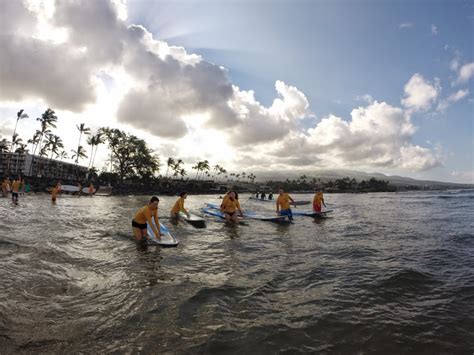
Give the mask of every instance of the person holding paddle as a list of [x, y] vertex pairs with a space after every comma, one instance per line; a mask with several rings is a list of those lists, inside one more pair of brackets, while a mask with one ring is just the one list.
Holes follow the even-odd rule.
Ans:
[[[135, 214], [132, 220], [132, 227], [134, 234], [136, 240], [140, 242], [147, 240], [147, 223], [151, 228], [156, 237], [156, 239], [161, 240], [160, 235], [161, 235], [160, 226], [158, 220], [158, 207], [159, 199], [157, 196], [153, 196], [147, 205], [139, 209]], [[152, 221], [153, 217], [156, 225], [156, 228]]]
[[292, 212], [290, 206], [290, 200], [294, 206], [296, 204], [289, 194], [285, 192], [281, 187], [278, 191], [279, 195], [276, 201], [276, 213], [280, 215], [281, 216], [288, 216], [288, 219], [292, 222], [293, 218]]

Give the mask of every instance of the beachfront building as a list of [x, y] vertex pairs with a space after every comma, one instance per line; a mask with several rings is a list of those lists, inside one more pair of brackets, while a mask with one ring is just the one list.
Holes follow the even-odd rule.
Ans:
[[1, 152], [0, 155], [0, 177], [8, 174], [12, 176], [20, 175], [26, 177], [34, 176], [35, 177], [43, 177], [55, 179], [72, 180], [85, 178], [88, 171], [87, 167], [73, 164], [70, 163], [29, 154]]

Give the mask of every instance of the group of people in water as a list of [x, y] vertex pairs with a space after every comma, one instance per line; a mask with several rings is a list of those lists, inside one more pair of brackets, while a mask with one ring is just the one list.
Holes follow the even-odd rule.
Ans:
[[[1, 187], [1, 193], [2, 197], [6, 197], [10, 194], [13, 203], [18, 205], [19, 195], [30, 192], [31, 188], [30, 184], [20, 177], [11, 179], [7, 177], [2, 180]], [[51, 199], [53, 203], [56, 203], [57, 198], [58, 194], [62, 193], [62, 186], [60, 182], [57, 182], [57, 184], [47, 190], [51, 193]], [[87, 189], [87, 195], [88, 193], [91, 197], [95, 191], [94, 184], [90, 183]], [[72, 192], [80, 196], [83, 192], [82, 191], [82, 184], [78, 181], [77, 186], [78, 191]]]
[[[161, 235], [160, 226], [158, 220], [158, 210], [159, 198], [156, 196], [152, 196], [147, 205], [140, 208], [135, 214], [132, 220], [132, 228], [136, 241], [146, 241], [147, 237], [147, 224], [151, 227], [156, 239], [161, 240]], [[237, 191], [231, 190], [226, 193], [222, 200], [220, 207], [220, 211], [222, 212], [227, 223], [239, 223], [239, 217], [243, 217], [243, 212], [240, 205]], [[281, 188], [278, 191], [278, 197], [276, 200], [276, 213], [281, 216], [287, 216], [291, 222], [293, 218], [291, 207], [291, 203], [296, 206], [295, 202], [291, 196]], [[181, 192], [178, 198], [170, 211], [170, 217], [176, 219], [180, 218], [180, 213], [185, 214], [189, 219], [190, 213], [185, 209], [184, 204], [187, 197], [187, 192]], [[317, 212], [321, 212], [322, 206], [326, 207], [322, 191], [317, 191], [313, 199], [313, 211]], [[153, 218], [155, 223], [151, 223]]]
[[7, 177], [2, 180], [1, 191], [2, 197], [6, 197], [11, 194], [12, 203], [18, 204], [19, 195], [26, 193], [30, 191], [30, 187], [29, 183], [26, 183], [24, 179], [20, 177], [11, 179]]

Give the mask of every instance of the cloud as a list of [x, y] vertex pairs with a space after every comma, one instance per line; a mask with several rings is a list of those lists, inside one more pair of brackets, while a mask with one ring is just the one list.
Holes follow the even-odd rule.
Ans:
[[357, 96], [356, 95], [355, 100], [364, 102], [369, 104], [373, 102], [374, 102], [374, 98], [369, 94], [363, 94], [365, 95]]
[[413, 144], [411, 140], [416, 129], [411, 122], [409, 114], [400, 108], [394, 107], [386, 103], [376, 101], [367, 106], [354, 109], [351, 114], [351, 121], [346, 121], [339, 117], [332, 115], [322, 119], [319, 123], [302, 134], [295, 134], [285, 140], [274, 152], [274, 156], [291, 158], [297, 151], [299, 156], [317, 157], [322, 165], [329, 165], [335, 167], [367, 167], [399, 168], [414, 171], [426, 170], [441, 164], [440, 158], [429, 149]]
[[279, 96], [275, 99], [270, 107], [266, 108], [255, 100], [253, 91], [242, 91], [238, 88], [234, 86], [234, 96], [230, 103], [230, 105], [237, 114], [238, 120], [236, 125], [231, 132], [231, 143], [238, 146], [263, 143], [273, 141], [286, 136], [289, 131], [296, 128], [298, 120], [310, 115], [308, 101], [304, 94], [295, 87], [286, 84], [282, 81], [276, 81], [275, 88]]
[[414, 27], [414, 24], [410, 22], [407, 22], [399, 24], [399, 29], [405, 30], [403, 29], [409, 29]]
[[405, 96], [401, 101], [402, 105], [408, 109], [413, 112], [418, 111], [428, 111], [437, 99], [441, 89], [439, 82], [439, 79], [435, 78], [434, 84], [432, 84], [428, 81], [424, 79], [422, 75], [417, 73], [413, 75], [405, 86], [404, 89]]
[[441, 100], [438, 105], [436, 111], [440, 112], [444, 112], [449, 106], [450, 104], [461, 100], [466, 97], [469, 93], [468, 89], [464, 90], [459, 90], [451, 95], [445, 99]]
[[[83, 113], [89, 125], [103, 123], [132, 131], [141, 130], [153, 146], [161, 146], [163, 154], [179, 156], [187, 162], [189, 157], [207, 158], [247, 167], [336, 166], [402, 168], [412, 170], [424, 170], [439, 164], [439, 157], [430, 149], [413, 144], [411, 140], [416, 129], [410, 121], [411, 112], [428, 110], [437, 100], [440, 90], [438, 78], [432, 84], [416, 73], [406, 85], [402, 104], [407, 110], [374, 100], [369, 94], [358, 97], [365, 105], [353, 110], [349, 121], [331, 114], [308, 129], [308, 117], [313, 117], [306, 95], [296, 87], [279, 80], [275, 81], [276, 96], [271, 105], [266, 106], [257, 101], [253, 90], [243, 90], [232, 83], [226, 69], [180, 47], [157, 40], [144, 26], [126, 24], [126, 7], [123, 1], [62, 0], [48, 3], [53, 6], [43, 8], [33, 2], [0, 1], [0, 12], [8, 15], [0, 24], [0, 80], [2, 84], [0, 100], [20, 101], [35, 98], [56, 109], [62, 109], [67, 122], [60, 125], [74, 131], [74, 118], [80, 117], [70, 112]], [[462, 98], [460, 93], [447, 99], [450, 103]], [[401, 29], [414, 27], [412, 23], [400, 24]]]
[[458, 77], [456, 83], [465, 83], [469, 81], [473, 76], [474, 78], [474, 62], [470, 62], [470, 63], [463, 65], [459, 70]]
[[431, 25], [431, 32], [433, 35], [437, 35], [438, 33], [438, 29], [436, 25], [432, 24]]

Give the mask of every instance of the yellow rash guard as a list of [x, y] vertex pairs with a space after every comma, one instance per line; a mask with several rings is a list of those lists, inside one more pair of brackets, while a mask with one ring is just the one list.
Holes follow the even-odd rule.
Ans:
[[284, 193], [280, 195], [279, 196], [276, 201], [277, 207], [278, 210], [278, 205], [281, 206], [281, 210], [286, 210], [290, 209], [290, 204], [291, 198], [288, 193]]
[[154, 226], [151, 219], [153, 217], [155, 220], [156, 225], [159, 229], [158, 217], [157, 210], [153, 211], [150, 209], [148, 205], [146, 205], [138, 210], [134, 216], [133, 219], [136, 223], [143, 224], [144, 224], [148, 223], [157, 237], [159, 237], [160, 233], [159, 232]]
[[183, 211], [185, 210], [184, 205], [184, 198], [180, 197], [175, 203], [172, 209], [171, 208], [171, 213], [173, 214], [177, 214], [181, 211]]
[[226, 213], [233, 214], [237, 209], [240, 210], [240, 204], [238, 200], [237, 199], [233, 199], [229, 197], [228, 197], [224, 199], [222, 204], [221, 205], [221, 210]]

